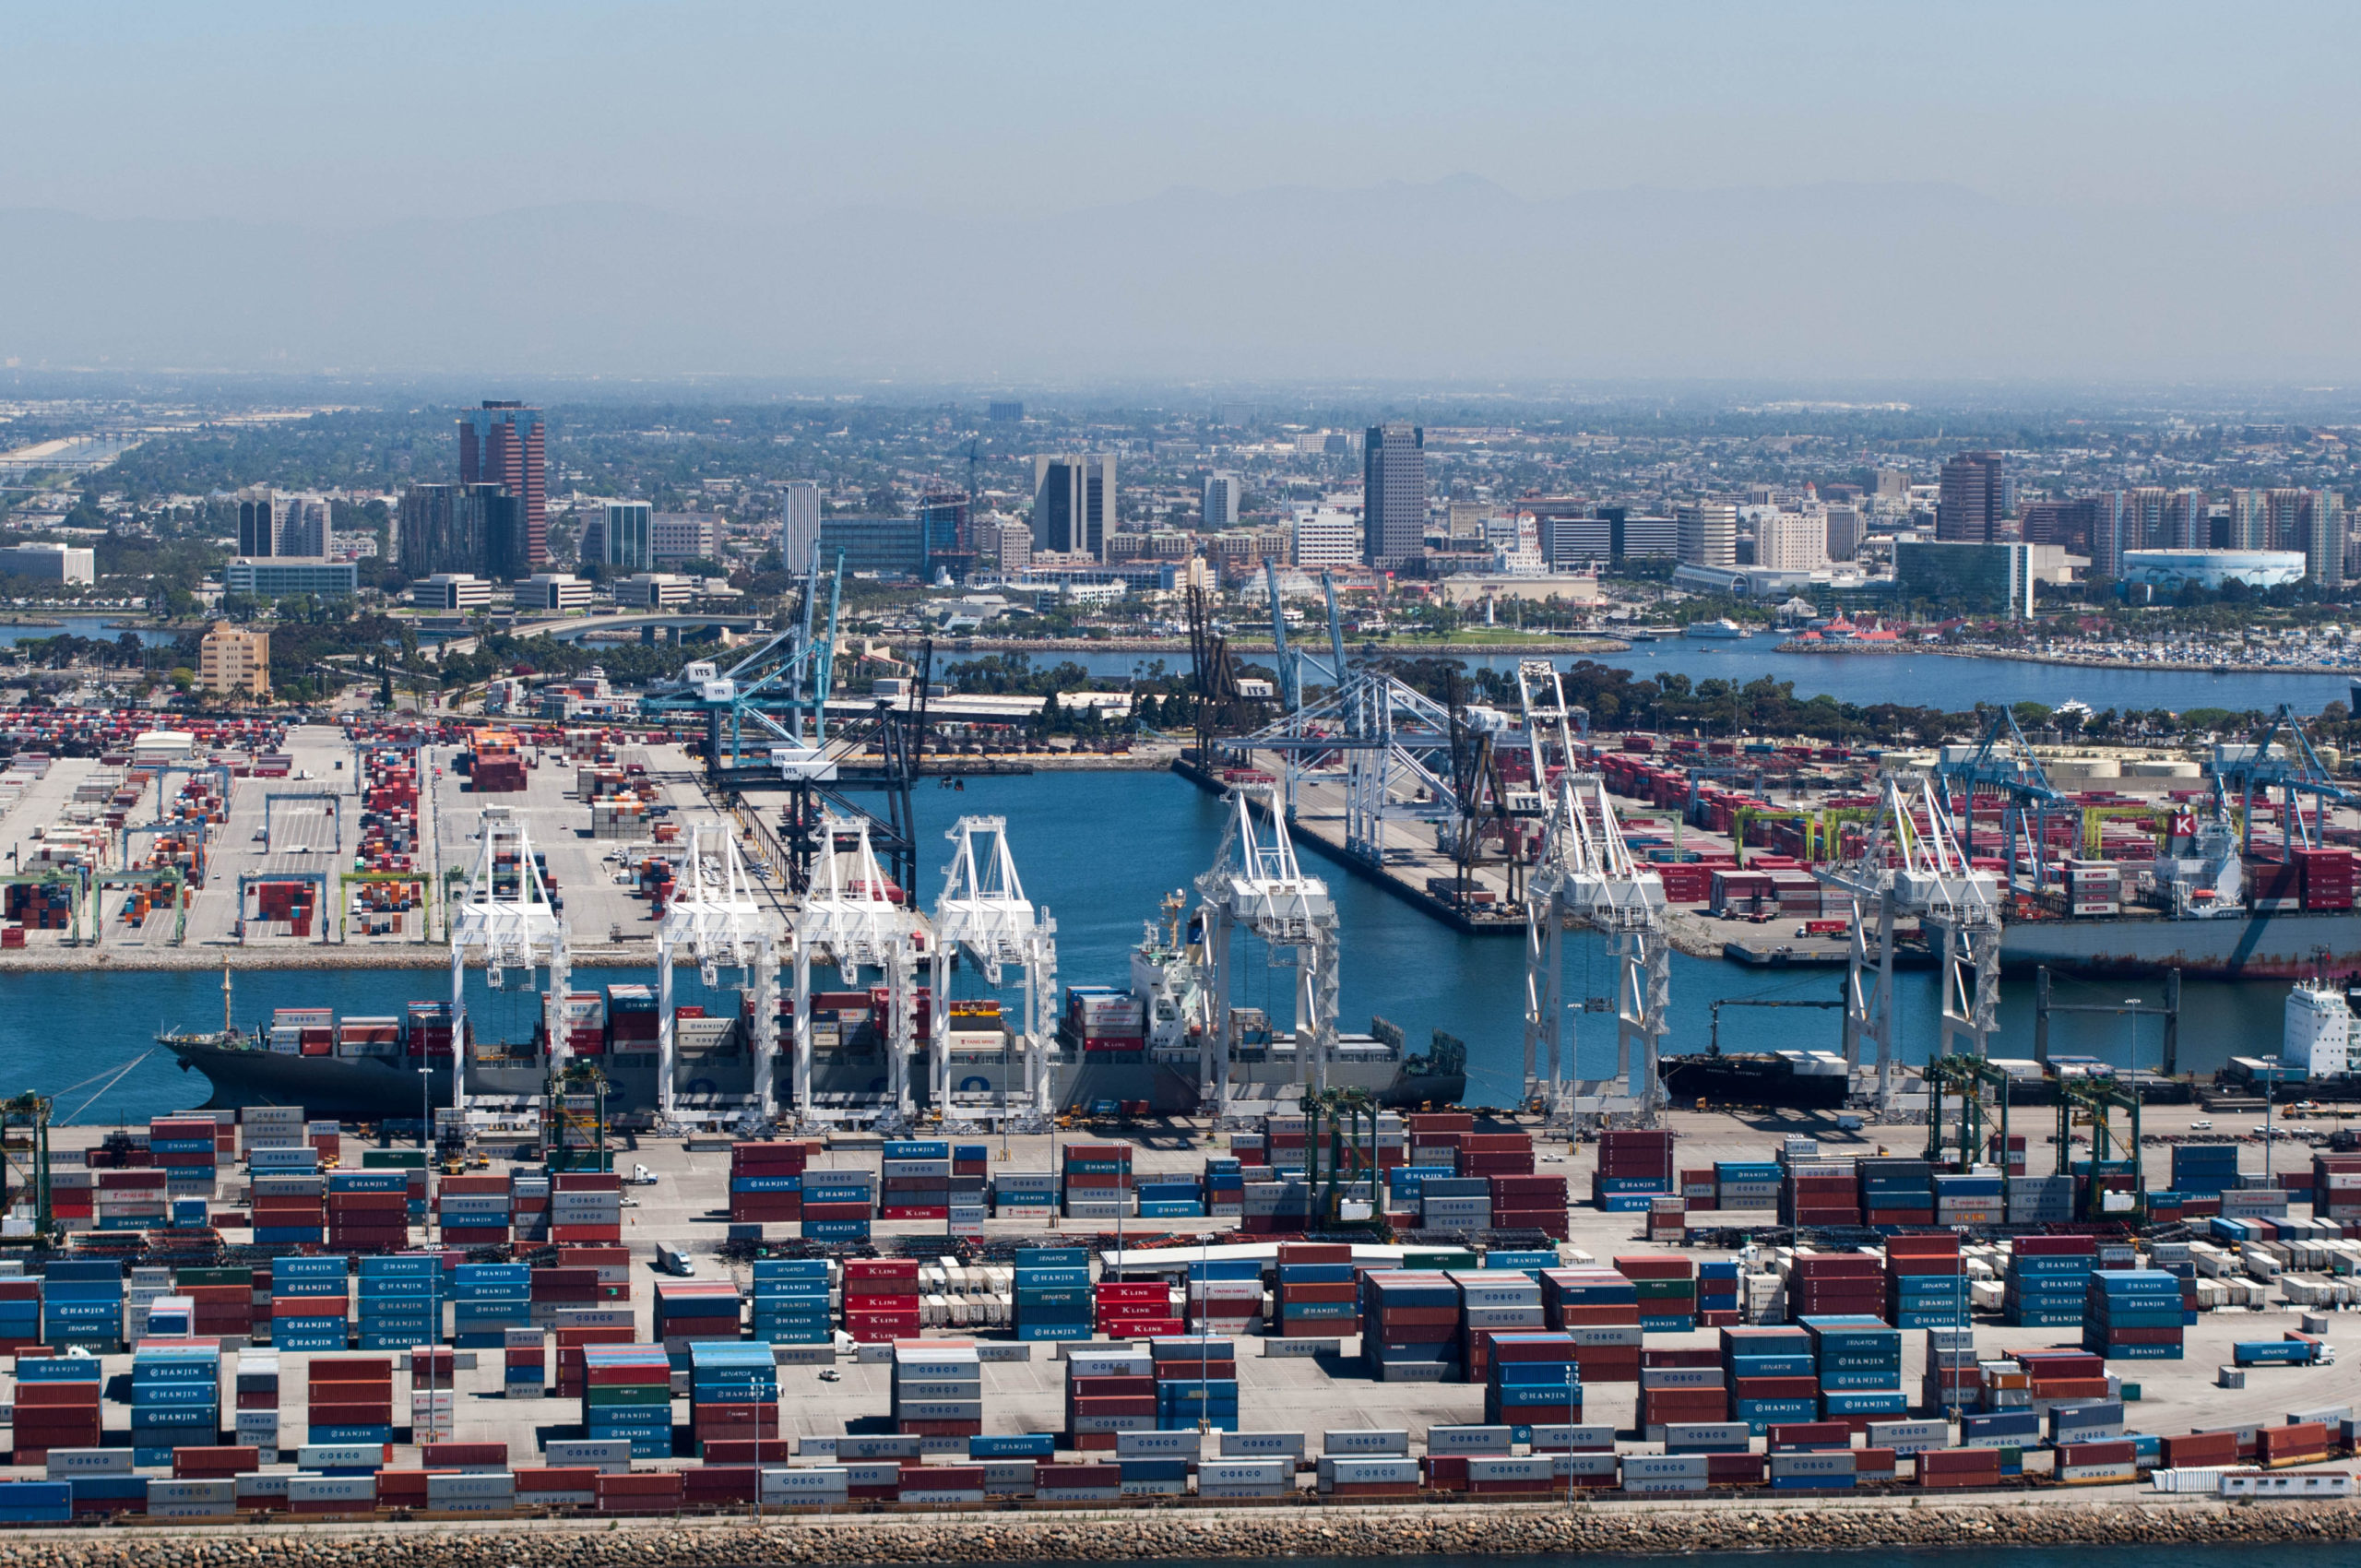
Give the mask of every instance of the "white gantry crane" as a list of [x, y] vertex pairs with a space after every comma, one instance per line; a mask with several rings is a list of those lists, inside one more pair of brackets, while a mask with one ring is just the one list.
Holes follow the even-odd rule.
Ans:
[[1893, 1099], [1893, 926], [1898, 916], [1914, 915], [1940, 936], [1942, 1007], [1940, 1054], [1963, 1050], [1982, 1058], [1997, 1028], [2001, 928], [1999, 883], [1994, 873], [1975, 870], [1959, 847], [1941, 802], [1924, 776], [1903, 776], [1886, 779], [1878, 814], [1858, 854], [1818, 871], [1821, 884], [1849, 897], [1852, 904], [1844, 1039], [1848, 1075], [1858, 1071], [1866, 1041], [1875, 1053], [1874, 1103], [1882, 1110]]
[[1275, 790], [1259, 790], [1263, 813], [1257, 814], [1254, 796], [1240, 789], [1230, 795], [1232, 815], [1215, 864], [1195, 881], [1204, 916], [1206, 993], [1214, 1016], [1200, 1042], [1200, 1103], [1228, 1115], [1236, 1040], [1230, 996], [1234, 982], [1233, 936], [1241, 925], [1265, 944], [1268, 963], [1279, 968], [1291, 962], [1296, 971], [1294, 992], [1295, 1084], [1324, 1093], [1336, 1039], [1339, 945], [1337, 912], [1324, 880], [1301, 871]]
[[1669, 943], [1665, 922], [1666, 897], [1660, 874], [1634, 858], [1621, 834], [1602, 778], [1561, 773], [1548, 812], [1543, 858], [1527, 883], [1525, 1088], [1527, 1100], [1541, 1099], [1553, 1122], [1570, 1117], [1571, 1051], [1562, 1048], [1563, 932], [1570, 920], [1606, 934], [1617, 968], [1617, 1075], [1623, 1082], [1623, 1095], [1608, 1097], [1608, 1109], [1650, 1123], [1665, 1101], [1657, 1065], [1661, 1040], [1668, 1027]]
[[[691, 828], [680, 881], [656, 931], [658, 1016], [657, 1095], [658, 1115], [666, 1124], [678, 1124], [682, 1117], [676, 1101], [676, 1026], [673, 996], [675, 963], [683, 950], [695, 961], [704, 986], [718, 987], [722, 968], [735, 968], [753, 1005], [750, 1046], [753, 1077], [749, 1106], [757, 1122], [770, 1117], [773, 1073], [777, 1051], [777, 930], [773, 917], [762, 904], [733, 837], [726, 826], [700, 826]], [[732, 1120], [742, 1120], [748, 1106], [732, 1107]], [[718, 1107], [706, 1109], [698, 1119], [710, 1123]]]
[[915, 1042], [916, 978], [924, 936], [917, 917], [889, 897], [886, 879], [875, 855], [867, 818], [850, 821], [824, 814], [813, 882], [793, 921], [794, 1107], [799, 1125], [811, 1126], [822, 1119], [812, 1099], [811, 968], [816, 958], [835, 965], [849, 986], [866, 968], [883, 970], [889, 994], [884, 1026], [889, 1078], [884, 1104], [829, 1108], [853, 1119], [906, 1124], [915, 1109], [908, 1065]]
[[[982, 1111], [1031, 1126], [1040, 1124], [1051, 1109], [1046, 1051], [1048, 1030], [1054, 1016], [1056, 986], [1055, 921], [1026, 897], [1007, 839], [1004, 817], [962, 815], [944, 835], [955, 846], [934, 913], [929, 1053], [929, 1099], [948, 1121], [957, 1112]], [[949, 968], [958, 951], [979, 968], [988, 984], [998, 988], [1011, 967], [1022, 971], [1021, 1089], [1005, 1082], [997, 1104], [955, 1104], [949, 1071]]]
[[[565, 931], [540, 873], [527, 825], [512, 808], [494, 805], [482, 811], [477, 850], [465, 892], [452, 910], [448, 923], [452, 967], [453, 1106], [463, 1113], [468, 1110], [465, 971], [471, 954], [481, 953], [489, 988], [502, 989], [507, 970], [521, 969], [528, 989], [537, 965], [549, 968], [544, 999], [544, 1028], [552, 1069], [562, 1069], [570, 1052], [564, 1011], [570, 979]], [[513, 875], [502, 875], [504, 865], [514, 865]]]

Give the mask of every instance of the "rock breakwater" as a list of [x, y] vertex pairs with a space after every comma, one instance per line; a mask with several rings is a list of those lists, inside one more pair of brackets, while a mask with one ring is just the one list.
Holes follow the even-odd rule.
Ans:
[[2361, 1539], [2361, 1507], [2348, 1502], [2235, 1503], [2128, 1493], [2110, 1501], [2042, 1499], [1972, 1504], [1900, 1498], [1775, 1506], [1752, 1500], [1706, 1503], [1648, 1503], [1258, 1511], [963, 1514], [897, 1519], [773, 1518], [763, 1523], [668, 1520], [375, 1524], [47, 1531], [0, 1536], [0, 1568], [602, 1568], [607, 1564], [661, 1564], [693, 1568], [746, 1568], [757, 1564], [954, 1564], [1371, 1557], [1410, 1554], [1662, 1555], [1703, 1550], [1801, 1551], [1881, 1549], [2327, 1543]]

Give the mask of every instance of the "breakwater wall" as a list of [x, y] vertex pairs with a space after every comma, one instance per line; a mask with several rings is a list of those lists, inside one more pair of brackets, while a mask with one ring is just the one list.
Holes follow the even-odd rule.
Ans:
[[1941, 1503], [1927, 1496], [1774, 1505], [1762, 1502], [1474, 1505], [1426, 1508], [954, 1515], [920, 1520], [774, 1518], [762, 1524], [647, 1519], [588, 1527], [577, 1523], [175, 1526], [14, 1532], [0, 1537], [0, 1568], [587, 1568], [608, 1563], [730, 1568], [774, 1562], [951, 1564], [1371, 1557], [1408, 1554], [1658, 1555], [1705, 1550], [1820, 1551], [1872, 1549], [1957, 1549], [2309, 1544], [2361, 1540], [2361, 1506], [2348, 1502], [2226, 1503], [2214, 1500], [2121, 1492], [2106, 1500], [2045, 1498], [2006, 1503]]

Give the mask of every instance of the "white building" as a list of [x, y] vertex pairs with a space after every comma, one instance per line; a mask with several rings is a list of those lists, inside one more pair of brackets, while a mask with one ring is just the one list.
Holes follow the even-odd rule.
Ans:
[[1678, 559], [1683, 564], [1710, 567], [1735, 567], [1738, 517], [1736, 505], [1724, 502], [1703, 502], [1681, 505], [1676, 509]]
[[445, 612], [457, 612], [489, 606], [492, 587], [488, 581], [466, 573], [442, 573], [413, 582], [409, 591], [411, 603], [418, 608]]
[[2258, 588], [2282, 586], [2305, 579], [2310, 564], [2304, 551], [2162, 549], [2125, 551], [2121, 557], [2123, 580], [2176, 592], [2187, 583], [2215, 590], [2233, 579]]
[[1756, 541], [1754, 565], [1777, 570], [1809, 570], [1828, 563], [1828, 517], [1820, 511], [1764, 510], [1755, 517]]
[[516, 608], [566, 612], [586, 608], [592, 602], [594, 592], [591, 583], [571, 574], [540, 573], [515, 585], [514, 595]]
[[618, 606], [654, 609], [688, 602], [696, 591], [697, 584], [688, 577], [667, 574], [636, 574], [629, 577], [616, 580], [612, 585], [615, 602]]
[[820, 536], [821, 501], [817, 482], [807, 480], [799, 480], [787, 482], [782, 500], [779, 547], [784, 569], [792, 573], [808, 568]]
[[1331, 504], [1296, 507], [1292, 517], [1291, 561], [1296, 567], [1310, 571], [1349, 567], [1359, 564], [1364, 526], [1359, 510]]
[[1238, 527], [1244, 485], [1239, 475], [1233, 472], [1217, 470], [1210, 474], [1204, 482], [1202, 504], [1202, 528], [1209, 533]]
[[95, 549], [46, 542], [15, 544], [0, 550], [0, 574], [27, 577], [61, 585], [92, 586], [95, 581]]

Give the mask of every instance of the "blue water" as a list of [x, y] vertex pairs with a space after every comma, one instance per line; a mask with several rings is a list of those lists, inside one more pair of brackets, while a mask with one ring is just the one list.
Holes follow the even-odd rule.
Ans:
[[134, 629], [145, 647], [171, 646], [177, 638], [176, 633], [153, 629], [120, 627], [111, 624], [118, 621], [129, 621], [131, 612], [103, 616], [57, 616], [58, 625], [35, 625], [0, 622], [0, 647], [12, 647], [21, 642], [42, 640], [69, 634], [90, 640], [114, 641], [125, 629]]
[[[1777, 639], [1767, 636], [1729, 642], [1667, 641], [1636, 645], [1627, 653], [1586, 656], [1594, 662], [1629, 669], [1638, 680], [1676, 672], [1694, 682], [1708, 679], [1791, 682], [1799, 700], [1824, 694], [1854, 705], [1896, 704], [1968, 709], [1975, 700], [2036, 701], [2054, 707], [2072, 698], [2098, 709], [2271, 709], [2283, 701], [2308, 716], [2332, 701], [2349, 703], [2350, 682], [2340, 675], [2236, 673], [2060, 666], [1996, 659], [1956, 659], [1937, 655], [1789, 654], [1774, 651]], [[1185, 650], [1176, 654], [1080, 653], [1034, 656], [1035, 666], [1045, 669], [1070, 659], [1094, 676], [1130, 676], [1161, 658], [1168, 671], [1186, 671], [1191, 662]], [[1507, 671], [1528, 654], [1466, 655], [1462, 662]], [[1578, 655], [1553, 656], [1561, 670], [1576, 661]], [[937, 655], [951, 664], [962, 662], [962, 655]]]
[[[942, 833], [962, 813], [1005, 815], [1026, 891], [1055, 917], [1062, 984], [1127, 984], [1129, 953], [1163, 895], [1184, 889], [1214, 861], [1226, 820], [1221, 802], [1170, 774], [1041, 774], [919, 790], [922, 904], [932, 906], [949, 849]], [[1331, 880], [1343, 929], [1342, 1005], [1345, 1028], [1361, 1030], [1374, 1013], [1399, 1024], [1418, 1045], [1441, 1028], [1469, 1042], [1471, 1103], [1511, 1104], [1523, 1074], [1523, 943], [1516, 938], [1459, 935], [1374, 885], [1307, 851]], [[57, 1091], [111, 1073], [148, 1049], [158, 1027], [215, 1028], [221, 1013], [219, 973], [42, 973], [0, 979], [0, 1092]], [[447, 993], [446, 970], [255, 972], [236, 977], [237, 1019], [248, 1026], [277, 1006], [329, 1004], [344, 1015], [380, 1015]], [[2285, 983], [2189, 983], [2184, 990], [2182, 1066], [2207, 1072], [2235, 1054], [2276, 1048]], [[1842, 970], [1764, 972], [1674, 956], [1670, 1051], [1703, 1051], [1716, 997], [1836, 998]], [[86, 1109], [89, 1088], [60, 1097], [59, 1111], [87, 1121], [136, 1120], [201, 1101], [204, 1085], [160, 1050]], [[1832, 1010], [1732, 1009], [1721, 1020], [1725, 1049], [1839, 1048], [1839, 1014]], [[2052, 1049], [2154, 1067], [2161, 1052], [2157, 1025], [2069, 1015], [2053, 1021]], [[1922, 1060], [1936, 1038], [1940, 1004], [1932, 974], [1897, 975], [1898, 1033], [1907, 1060]], [[521, 1039], [531, 1031], [532, 1002], [515, 990], [491, 993], [471, 975], [470, 1012], [486, 1035]], [[1566, 998], [1611, 995], [1613, 968], [1596, 937], [1569, 933]], [[1289, 1016], [1292, 970], [1267, 968], [1246, 944], [1236, 1003], [1267, 1006], [1276, 1021]], [[1577, 1072], [1603, 1077], [1613, 1070], [1612, 1016], [1590, 1014], [1575, 1019]], [[2000, 1053], [2031, 1055], [2031, 983], [2003, 985]], [[2143, 993], [2141, 982], [2058, 983], [2057, 1001], [2116, 1001]], [[650, 980], [647, 971], [583, 970], [581, 985]], [[679, 1001], [702, 1000], [694, 974], [678, 971]], [[981, 990], [974, 976], [954, 981], [961, 994]]]

